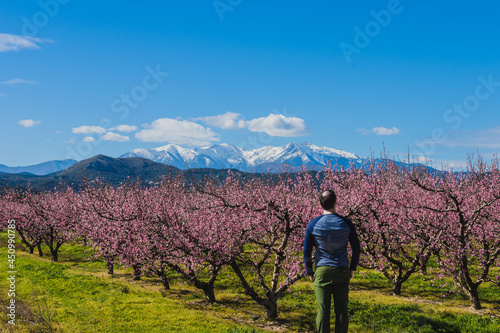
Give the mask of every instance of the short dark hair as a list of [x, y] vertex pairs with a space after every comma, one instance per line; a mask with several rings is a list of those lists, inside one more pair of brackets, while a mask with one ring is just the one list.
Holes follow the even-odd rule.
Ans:
[[325, 210], [329, 210], [333, 209], [336, 203], [336, 195], [334, 191], [332, 190], [326, 190], [322, 192], [321, 193], [319, 197], [320, 203], [323, 209]]

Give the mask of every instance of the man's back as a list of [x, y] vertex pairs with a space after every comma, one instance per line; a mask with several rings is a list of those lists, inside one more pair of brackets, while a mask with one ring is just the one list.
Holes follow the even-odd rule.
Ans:
[[[315, 259], [316, 267], [322, 266], [345, 267], [349, 266], [347, 246], [349, 240], [352, 246], [354, 242], [359, 244], [352, 222], [346, 218], [334, 213], [335, 214], [324, 214], [312, 220], [307, 226], [304, 247], [304, 256], [307, 274], [312, 275], [312, 259], [310, 256], [313, 247], [316, 249], [315, 254]], [[350, 269], [355, 270], [358, 262], [357, 258], [353, 258]]]

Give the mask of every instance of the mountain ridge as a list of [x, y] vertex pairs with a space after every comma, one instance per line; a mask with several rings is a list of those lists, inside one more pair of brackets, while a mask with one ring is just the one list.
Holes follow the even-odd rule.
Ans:
[[40, 163], [34, 165], [10, 167], [0, 163], [0, 173], [21, 174], [31, 174], [41, 176], [56, 173], [74, 165], [78, 161], [70, 159], [64, 160], [56, 160], [48, 161]]
[[281, 172], [285, 164], [294, 169], [305, 167], [309, 169], [322, 169], [330, 163], [337, 163], [340, 158], [358, 163], [366, 162], [368, 160], [353, 153], [324, 146], [320, 147], [307, 142], [299, 143], [292, 142], [282, 147], [266, 146], [251, 150], [247, 150], [226, 143], [199, 148], [184, 148], [174, 144], [148, 149], [135, 149], [120, 156], [120, 158], [129, 157], [140, 157], [171, 165], [183, 170], [191, 168], [204, 168], [227, 169], [232, 168], [247, 172]]
[[4, 173], [0, 174], [0, 186], [5, 188], [14, 187], [26, 188], [30, 184], [34, 189], [41, 190], [51, 190], [58, 187], [62, 183], [78, 188], [83, 182], [97, 178], [116, 185], [122, 184], [129, 180], [140, 179], [142, 182], [150, 184], [159, 181], [164, 176], [174, 176], [178, 174], [180, 170], [174, 167], [142, 158], [135, 157], [131, 158], [115, 158], [103, 155], [97, 155], [90, 158], [78, 162], [66, 169], [58, 172], [43, 176], [23, 174], [16, 174]]

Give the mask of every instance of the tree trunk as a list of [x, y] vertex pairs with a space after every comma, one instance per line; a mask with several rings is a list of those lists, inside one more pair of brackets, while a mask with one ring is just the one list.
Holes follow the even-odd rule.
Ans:
[[43, 252], [41, 248], [41, 247], [40, 243], [38, 246], [37, 244], [37, 248], [39, 253], [39, 257], [43, 257]]
[[58, 251], [60, 247], [61, 247], [63, 243], [56, 243], [55, 246], [51, 245], [49, 245], [49, 248], [52, 255], [52, 261], [57, 262], [58, 260]]
[[171, 263], [167, 263], [167, 266], [182, 276], [187, 280], [191, 282], [195, 287], [204, 291], [207, 301], [211, 303], [215, 303], [216, 302], [214, 290], [214, 285], [216, 274], [219, 270], [220, 266], [212, 272], [212, 276], [209, 282], [200, 281], [193, 272], [185, 272], [183, 269], [176, 265]]
[[266, 309], [266, 314], [267, 318], [272, 319], [276, 319], [278, 316], [277, 300], [272, 299], [268, 299], [263, 305]]
[[164, 273], [160, 275], [160, 278], [163, 285], [165, 289], [166, 290], [170, 290], [169, 279], [166, 277], [165, 273]]
[[142, 265], [139, 263], [133, 265], [134, 272], [134, 276], [133, 280], [140, 280], [141, 278], [141, 269]]
[[427, 250], [427, 251], [422, 257], [420, 260], [420, 265], [419, 270], [421, 274], [426, 275], [427, 273], [427, 264], [432, 254], [432, 252], [431, 250]]
[[402, 281], [399, 279], [393, 281], [393, 287], [392, 289], [393, 295], [399, 296], [401, 295]]
[[206, 284], [203, 288], [204, 294], [205, 292], [206, 300], [210, 303], [215, 303], [216, 301], [215, 297], [214, 288], [213, 284]]
[[214, 303], [216, 302], [214, 290], [214, 283], [209, 283], [198, 280], [197, 278], [193, 278], [192, 281], [195, 287], [204, 291], [206, 299], [209, 303]]
[[34, 248], [37, 246], [29, 246], [29, 254], [33, 254], [34, 252]]
[[234, 261], [230, 263], [233, 270], [238, 277], [245, 291], [245, 294], [249, 295], [251, 298], [266, 309], [266, 314], [267, 318], [271, 319], [275, 319], [278, 315], [278, 311], [277, 304], [278, 297], [272, 297], [269, 295], [267, 295], [267, 298], [260, 297], [254, 289], [249, 285], [244, 276], [238, 264]]
[[113, 260], [107, 260], [106, 263], [107, 268], [108, 272], [109, 275], [113, 275], [114, 273], [114, 264]]
[[52, 257], [52, 261], [57, 262], [58, 260], [58, 250], [54, 250], [56, 249], [52, 250], [51, 251]]
[[426, 275], [427, 273], [427, 261], [421, 265], [420, 268], [420, 272], [422, 275]]
[[478, 286], [474, 285], [475, 286], [471, 286], [470, 289], [468, 289], [464, 288], [464, 290], [469, 297], [471, 304], [472, 307], [476, 310], [482, 309], [481, 308], [481, 306], [479, 297], [478, 292]]

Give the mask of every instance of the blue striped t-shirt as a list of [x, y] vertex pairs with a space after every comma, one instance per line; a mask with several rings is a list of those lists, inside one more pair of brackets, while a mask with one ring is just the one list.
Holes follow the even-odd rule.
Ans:
[[312, 262], [312, 251], [314, 246], [315, 250], [315, 267], [324, 266], [345, 267], [349, 266], [347, 247], [347, 243], [350, 243], [352, 250], [352, 256], [350, 266], [350, 270], [356, 270], [359, 261], [360, 249], [360, 245], [358, 237], [353, 224], [349, 219], [335, 213], [333, 214], [324, 214], [310, 221], [307, 227], [305, 236], [303, 253], [305, 266], [307, 275], [313, 275]]

